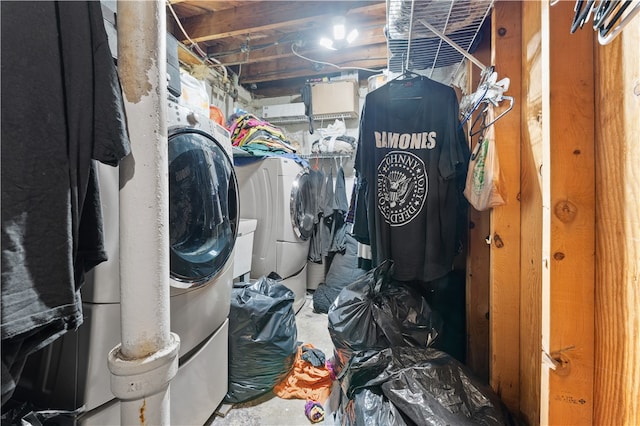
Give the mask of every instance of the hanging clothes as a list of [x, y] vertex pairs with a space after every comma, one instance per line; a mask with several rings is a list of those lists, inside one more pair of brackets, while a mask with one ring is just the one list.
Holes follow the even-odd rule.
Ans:
[[344, 169], [340, 167], [337, 174], [334, 192], [333, 218], [331, 225], [331, 230], [328, 251], [330, 253], [344, 253], [346, 246], [346, 239], [347, 225], [346, 218], [349, 207], [349, 203], [347, 199]]
[[458, 119], [458, 101], [454, 90], [450, 87], [421, 76], [408, 79], [394, 80], [367, 94], [361, 117], [359, 143], [355, 161], [359, 188], [354, 225], [354, 236], [360, 243], [370, 243], [373, 267], [389, 259], [394, 261], [394, 279], [401, 281], [430, 281], [444, 275], [451, 270], [454, 257], [459, 247], [457, 243], [457, 213], [461, 199], [459, 181], [466, 171], [469, 152], [465, 136]]
[[321, 264], [323, 263], [322, 253], [321, 224], [322, 226], [323, 211], [322, 206], [324, 198], [323, 191], [326, 179], [323, 171], [317, 168], [317, 163], [315, 166], [309, 169], [309, 178], [312, 204], [310, 207], [310, 211], [314, 212], [314, 225], [312, 235], [310, 241], [310, 247], [308, 255], [308, 261]]
[[320, 224], [320, 236], [322, 243], [322, 255], [324, 259], [329, 255], [329, 248], [331, 240], [331, 232], [333, 223], [335, 208], [334, 186], [333, 169], [331, 168], [324, 185], [323, 194], [323, 204], [321, 205], [322, 213], [322, 220]]
[[82, 309], [79, 291], [84, 279], [84, 273], [106, 259], [103, 243], [101, 208], [94, 159], [114, 166], [130, 152], [121, 89], [108, 43], [99, 2], [1, 2], [2, 96], [1, 151], [2, 205], [2, 293], [1, 299], [2, 375], [2, 404], [11, 396], [27, 356], [50, 343], [68, 330], [76, 329], [82, 322]]

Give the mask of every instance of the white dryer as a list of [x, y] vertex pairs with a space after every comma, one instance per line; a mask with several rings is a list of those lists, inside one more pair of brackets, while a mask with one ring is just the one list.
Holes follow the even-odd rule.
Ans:
[[257, 219], [257, 224], [254, 236], [251, 269], [251, 278], [256, 279], [274, 272], [282, 278], [282, 283], [293, 291], [295, 295], [294, 307], [295, 313], [304, 305], [306, 290], [306, 269], [310, 238], [313, 230], [314, 218], [308, 169], [290, 157], [276, 156], [259, 159], [237, 155], [234, 159], [240, 195], [240, 214], [242, 218]]
[[[226, 395], [228, 384], [228, 320], [233, 277], [233, 254], [239, 222], [237, 183], [230, 153], [232, 149], [228, 131], [204, 117], [199, 117], [183, 107], [169, 103], [169, 204], [170, 250], [170, 314], [171, 330], [180, 336], [179, 369], [170, 386], [171, 424], [204, 424]], [[25, 375], [16, 392], [19, 396], [43, 407], [72, 410], [83, 407], [84, 411], [75, 422], [84, 425], [120, 424], [120, 405], [111, 392], [107, 356], [110, 350], [120, 342], [120, 320], [118, 215], [119, 179], [117, 169], [99, 164], [99, 176], [104, 218], [105, 242], [109, 260], [90, 271], [82, 291], [84, 322], [77, 332], [68, 333], [30, 361], [32, 374]]]

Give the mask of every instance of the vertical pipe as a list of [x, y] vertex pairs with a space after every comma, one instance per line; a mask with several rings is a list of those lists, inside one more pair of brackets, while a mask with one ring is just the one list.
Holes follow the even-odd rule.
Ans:
[[165, 39], [159, 35], [164, 23], [164, 3], [154, 1], [134, 2], [124, 1], [118, 3], [119, 59], [119, 70], [123, 82], [132, 149], [132, 157], [125, 162], [121, 171], [120, 210], [121, 296], [122, 322], [122, 350], [124, 358], [138, 358], [156, 351], [167, 344], [169, 331], [168, 294], [169, 290], [168, 221], [167, 141], [165, 127], [166, 105], [161, 100], [161, 92], [166, 100], [166, 83], [164, 78], [160, 82], [160, 74], [166, 67]]
[[121, 424], [169, 424], [169, 383], [177, 371], [178, 337], [170, 333], [169, 294], [168, 177], [166, 121], [166, 23], [164, 1], [118, 1], [118, 69], [122, 84], [133, 153], [120, 165], [120, 237], [121, 329], [122, 343], [109, 353], [109, 367], [112, 373], [111, 388], [115, 396], [121, 399]]

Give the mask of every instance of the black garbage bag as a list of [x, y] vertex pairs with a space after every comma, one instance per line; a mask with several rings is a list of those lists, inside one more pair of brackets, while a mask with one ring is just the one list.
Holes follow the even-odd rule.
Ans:
[[334, 364], [337, 372], [348, 363], [352, 353], [364, 350], [378, 350], [398, 346], [409, 346], [425, 348], [431, 345], [440, 331], [442, 323], [438, 315], [432, 311], [424, 299], [417, 290], [391, 278], [393, 262], [386, 261], [377, 267], [369, 271], [341, 291], [328, 312], [328, 328], [335, 350]]
[[313, 308], [315, 312], [324, 313], [328, 313], [330, 307], [333, 303], [342, 289], [356, 280], [368, 271], [358, 268], [357, 246], [357, 242], [351, 235], [346, 234], [344, 238], [345, 242], [345, 248], [344, 253], [340, 252], [335, 253], [333, 257], [328, 271], [325, 278], [325, 284], [319, 284], [313, 295]]
[[329, 286], [323, 283], [320, 283], [314, 292], [312, 297], [313, 299], [313, 308], [314, 312], [319, 313], [328, 313], [330, 307], [333, 303], [337, 297], [341, 290], [342, 289]]
[[[515, 425], [519, 424], [492, 390], [473, 376], [464, 365], [446, 353], [432, 348], [395, 347], [377, 351], [364, 351], [354, 354], [348, 367], [343, 372], [341, 379], [341, 388], [349, 400], [343, 410], [343, 424], [365, 424], [364, 420], [371, 417], [371, 413], [380, 410], [376, 415], [380, 418], [398, 418], [398, 414], [407, 425]], [[365, 389], [384, 398], [362, 400], [361, 394]], [[366, 404], [361, 408], [349, 407], [355, 405]], [[380, 424], [397, 424], [395, 423], [376, 423]]]
[[233, 289], [229, 319], [229, 388], [224, 400], [227, 403], [238, 403], [250, 400], [272, 390], [274, 386], [288, 375], [293, 365], [297, 348], [297, 329], [293, 307], [294, 293], [289, 289], [275, 280], [263, 276], [254, 283]]
[[401, 412], [381, 393], [379, 389], [361, 388], [354, 394], [352, 399], [347, 402], [344, 408], [336, 418], [339, 419], [341, 425], [365, 425], [388, 426], [408, 426], [413, 424], [410, 420], [406, 420]]

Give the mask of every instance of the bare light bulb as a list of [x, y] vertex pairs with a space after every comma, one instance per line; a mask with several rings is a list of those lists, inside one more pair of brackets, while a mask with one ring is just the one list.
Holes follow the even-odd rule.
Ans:
[[347, 36], [346, 40], [348, 44], [350, 44], [354, 41], [355, 41], [359, 34], [358, 30], [356, 29], [352, 29]]
[[328, 49], [332, 50], [336, 50], [333, 46], [333, 41], [330, 39], [326, 37], [322, 37], [319, 41], [319, 45]]

